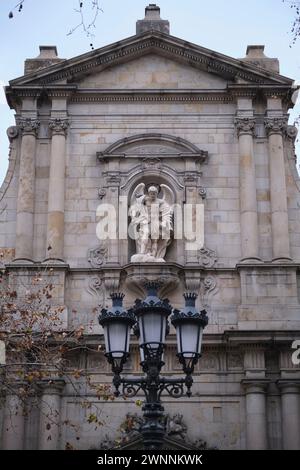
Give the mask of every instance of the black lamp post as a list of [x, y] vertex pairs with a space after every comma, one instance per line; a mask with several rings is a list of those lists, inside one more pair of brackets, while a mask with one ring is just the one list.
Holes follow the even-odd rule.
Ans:
[[[196, 294], [185, 294], [185, 306], [182, 311], [174, 310], [170, 320], [176, 329], [178, 354], [179, 360], [183, 367], [185, 378], [167, 378], [160, 375], [161, 369], [164, 364], [163, 357], [165, 346], [165, 339], [169, 329], [168, 318], [172, 312], [172, 308], [167, 299], [161, 300], [156, 293], [160, 284], [153, 282], [146, 283], [147, 295], [143, 301], [136, 300], [134, 307], [127, 311], [122, 307], [123, 294], [111, 294], [113, 306], [110, 310], [102, 309], [99, 322], [104, 328], [106, 355], [114, 374], [113, 382], [116, 390], [115, 395], [120, 396], [119, 390], [122, 385], [122, 394], [128, 397], [134, 397], [141, 389], [145, 396], [145, 401], [142, 409], [144, 414], [144, 422], [140, 429], [145, 449], [160, 449], [165, 435], [164, 409], [161, 403], [161, 394], [166, 391], [173, 398], [183, 397], [185, 385], [187, 396], [191, 396], [191, 387], [193, 383], [192, 374], [201, 354], [202, 334], [204, 329], [208, 322], [206, 310], [198, 311], [195, 306]], [[135, 325], [134, 331], [139, 340], [141, 363], [144, 374], [141, 378], [131, 378], [121, 377], [123, 367], [129, 355], [130, 329]]]

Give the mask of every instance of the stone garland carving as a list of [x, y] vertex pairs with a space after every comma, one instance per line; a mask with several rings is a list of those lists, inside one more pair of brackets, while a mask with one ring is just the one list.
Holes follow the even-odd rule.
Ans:
[[38, 131], [40, 126], [40, 121], [35, 119], [29, 118], [19, 118], [17, 121], [17, 125], [19, 130], [21, 131], [22, 135], [26, 135], [27, 134], [37, 136]]
[[95, 248], [92, 248], [88, 250], [88, 261], [94, 269], [95, 268], [99, 268], [105, 264], [107, 260], [108, 253], [108, 249], [107, 246], [103, 245]]
[[277, 117], [275, 118], [266, 118], [264, 122], [267, 134], [269, 135], [276, 134], [282, 134], [286, 132], [287, 128], [287, 118], [285, 117]]
[[69, 126], [69, 122], [67, 119], [63, 119], [57, 118], [49, 121], [49, 127], [52, 133], [52, 135], [66, 135]]
[[255, 132], [255, 126], [256, 122], [254, 118], [247, 118], [245, 117], [243, 118], [240, 117], [235, 119], [235, 125], [237, 130], [238, 136], [245, 134], [251, 135], [253, 136]]
[[199, 250], [198, 255], [198, 261], [200, 265], [206, 268], [210, 268], [214, 266], [215, 265], [217, 261], [217, 257], [216, 252], [205, 247], [204, 247]]

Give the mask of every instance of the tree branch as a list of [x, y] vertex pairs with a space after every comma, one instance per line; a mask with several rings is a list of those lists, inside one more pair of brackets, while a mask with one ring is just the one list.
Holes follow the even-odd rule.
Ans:
[[283, 0], [283, 2], [289, 4], [290, 8], [294, 10], [295, 16], [291, 29], [292, 37], [292, 42], [290, 46], [291, 47], [296, 43], [300, 36], [300, 1], [298, 0]]

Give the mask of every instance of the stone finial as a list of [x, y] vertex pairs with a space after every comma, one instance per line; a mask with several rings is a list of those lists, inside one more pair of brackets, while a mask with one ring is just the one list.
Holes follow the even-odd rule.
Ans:
[[246, 57], [241, 60], [251, 63], [259, 67], [275, 72], [279, 73], [280, 71], [279, 66], [279, 62], [277, 58], [271, 58], [267, 57], [264, 53], [265, 45], [247, 45]]
[[58, 57], [57, 47], [55, 46], [46, 46], [40, 45], [39, 47], [40, 53], [38, 57], [36, 58], [43, 59], [57, 59]]
[[155, 4], [149, 4], [145, 9], [145, 18], [142, 20], [138, 20], [136, 24], [136, 35], [141, 34], [147, 31], [158, 31], [166, 34], [170, 34], [170, 25], [168, 20], [161, 19], [160, 14], [160, 7]]
[[36, 58], [30, 59], [25, 59], [25, 69], [24, 71], [25, 75], [31, 73], [58, 63], [64, 60], [58, 57], [57, 49], [56, 46], [47, 46], [39, 45], [40, 54]]
[[246, 53], [246, 57], [249, 58], [255, 58], [253, 59], [260, 58], [266, 58], [265, 54], [264, 53], [265, 46], [263, 45], [248, 45], [247, 48]]

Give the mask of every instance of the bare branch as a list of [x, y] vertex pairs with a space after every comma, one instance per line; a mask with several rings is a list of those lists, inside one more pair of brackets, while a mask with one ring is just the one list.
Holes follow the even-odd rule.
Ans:
[[[90, 22], [86, 18], [85, 10], [84, 10], [87, 0], [85, 2], [82, 0], [78, 0], [78, 9], [73, 10], [80, 15], [80, 19], [79, 23], [70, 30], [66, 35], [72, 35], [76, 30], [81, 29], [85, 34], [88, 38], [92, 38], [95, 36], [93, 30], [96, 26], [96, 23], [99, 13], [103, 11], [99, 4], [99, 0], [90, 0], [91, 2], [90, 9], [91, 7], [92, 15]], [[92, 50], [94, 45], [91, 44]]]
[[291, 47], [296, 43], [300, 36], [300, 1], [298, 0], [281, 0], [285, 3], [289, 4], [290, 8], [294, 10], [295, 16], [291, 29], [292, 37], [292, 42], [290, 46]]
[[[71, 35], [77, 31], [77, 30], [81, 30], [87, 37], [92, 39], [95, 36], [93, 31], [96, 27], [96, 23], [100, 12], [103, 12], [102, 8], [100, 7], [99, 0], [77, 0], [79, 6], [73, 10], [79, 15], [80, 19], [77, 25], [71, 28], [67, 34], [67, 35]], [[18, 13], [22, 11], [25, 0], [20, 0], [9, 13], [9, 18], [14, 18], [13, 10], [18, 10]], [[91, 44], [91, 48], [93, 49], [93, 44]]]
[[[23, 4], [25, 3], [25, 0], [22, 0], [18, 2], [13, 9], [13, 10], [18, 9], [18, 12], [21, 12], [23, 8]], [[10, 20], [11, 19], [14, 17], [13, 12], [14, 11], [10, 11], [8, 16], [9, 16]]]

